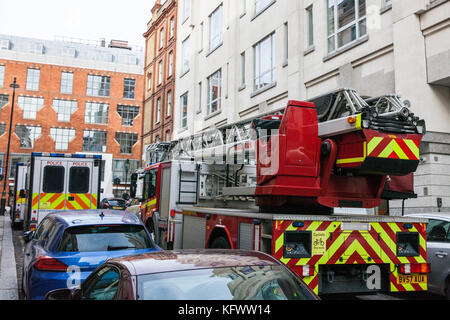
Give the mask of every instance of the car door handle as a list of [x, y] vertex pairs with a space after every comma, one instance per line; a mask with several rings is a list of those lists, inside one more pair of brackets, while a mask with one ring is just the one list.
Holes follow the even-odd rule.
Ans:
[[439, 258], [445, 258], [448, 254], [449, 253], [443, 252], [436, 252], [435, 255]]

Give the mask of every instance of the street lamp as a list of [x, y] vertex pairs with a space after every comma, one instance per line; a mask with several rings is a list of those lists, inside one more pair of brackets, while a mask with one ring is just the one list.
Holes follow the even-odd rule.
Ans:
[[125, 166], [124, 164], [125, 168], [125, 193], [127, 193], [127, 180], [128, 172], [130, 168], [130, 160], [128, 159], [125, 160]]
[[5, 214], [6, 204], [6, 185], [8, 178], [8, 171], [9, 159], [10, 149], [11, 135], [13, 119], [14, 108], [15, 96], [15, 90], [20, 87], [19, 86], [16, 82], [16, 77], [14, 77], [14, 81], [10, 86], [13, 90], [12, 103], [10, 115], [10, 120], [9, 131], [7, 148], [5, 168], [3, 177], [4, 181], [1, 201], [0, 208], [0, 215], [4, 215]]

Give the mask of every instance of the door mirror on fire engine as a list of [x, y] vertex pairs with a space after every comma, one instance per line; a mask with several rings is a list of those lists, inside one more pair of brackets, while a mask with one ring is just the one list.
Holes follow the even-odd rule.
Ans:
[[22, 188], [19, 192], [19, 198], [26, 198], [26, 191], [23, 189]]

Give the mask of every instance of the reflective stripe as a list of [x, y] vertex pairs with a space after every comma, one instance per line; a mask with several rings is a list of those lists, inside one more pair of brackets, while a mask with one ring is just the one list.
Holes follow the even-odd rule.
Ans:
[[[352, 230], [341, 230], [342, 223], [337, 221], [304, 221], [304, 227], [298, 228], [293, 226], [293, 221], [274, 221], [273, 230], [273, 255], [283, 263], [290, 267], [295, 267], [308, 265], [313, 266], [316, 271], [313, 276], [302, 277], [304, 281], [317, 293], [319, 293], [319, 276], [318, 271], [320, 265], [341, 264], [390, 264], [390, 292], [405, 291], [416, 291], [427, 290], [427, 284], [398, 284], [398, 272], [395, 265], [406, 263], [426, 263], [427, 256], [426, 251], [425, 224], [413, 223], [413, 229], [405, 230], [402, 223], [374, 222], [370, 223], [370, 231]], [[284, 258], [284, 236], [286, 231], [311, 231], [312, 240], [322, 232], [326, 232], [327, 236], [325, 253], [321, 254], [313, 254], [307, 258]], [[419, 256], [413, 257], [397, 257], [396, 232], [417, 232], [419, 236]], [[295, 268], [295, 270], [302, 270], [302, 268]]]

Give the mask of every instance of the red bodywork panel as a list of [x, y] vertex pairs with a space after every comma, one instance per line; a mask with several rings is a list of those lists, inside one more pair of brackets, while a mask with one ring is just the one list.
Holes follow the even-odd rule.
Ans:
[[306, 102], [290, 101], [281, 121], [278, 133], [272, 133], [269, 138], [261, 136], [257, 143], [257, 173], [256, 204], [260, 206], [280, 206], [284, 204], [303, 205], [311, 207], [351, 207], [372, 208], [380, 205], [382, 192], [388, 175], [405, 175], [415, 171], [418, 164], [418, 148], [422, 136], [415, 134], [392, 134], [366, 129], [360, 129], [323, 140], [318, 135], [318, 121], [314, 104]]

